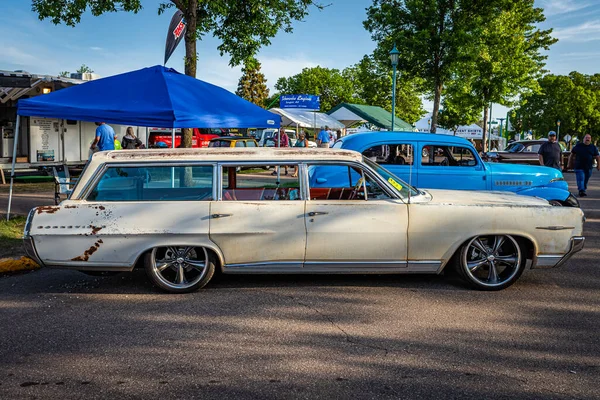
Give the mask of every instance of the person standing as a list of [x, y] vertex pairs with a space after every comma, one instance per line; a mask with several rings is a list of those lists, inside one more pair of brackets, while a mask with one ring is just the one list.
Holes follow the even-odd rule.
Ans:
[[569, 157], [568, 166], [569, 168], [573, 167], [573, 158], [575, 159], [574, 164], [574, 170], [576, 177], [577, 185], [580, 197], [585, 197], [586, 195], [587, 185], [592, 173], [593, 161], [596, 158], [597, 166], [597, 170], [600, 171], [600, 155], [596, 146], [591, 143], [591, 135], [587, 134], [584, 137], [583, 142], [579, 142], [573, 149]]
[[[294, 147], [304, 148], [308, 148], [308, 141], [306, 138], [305, 133], [306, 132], [302, 131], [299, 133], [299, 137], [298, 139], [294, 145]], [[294, 165], [294, 172], [292, 173], [292, 177], [297, 177], [298, 175], [298, 165]]]
[[98, 149], [98, 151], [115, 150], [114, 141], [116, 136], [113, 128], [108, 125], [104, 122], [96, 122], [97, 127], [95, 135], [95, 138], [90, 147], [91, 150]]
[[328, 133], [326, 129], [328, 127], [322, 127], [321, 131], [318, 134], [316, 139], [318, 147], [323, 148], [328, 148], [329, 146], [330, 138]]
[[135, 135], [132, 127], [128, 127], [126, 131], [126, 134], [121, 142], [122, 148], [125, 149], [139, 149], [142, 144], [141, 140]]
[[[280, 128], [279, 133], [274, 137], [275, 147], [281, 148], [288, 147], [289, 147], [289, 143], [290, 141], [288, 136], [284, 128]], [[278, 171], [279, 171], [279, 167], [276, 166], [274, 172], [273, 170], [272, 175], [277, 175]], [[285, 175], [288, 175], [288, 167], [286, 164], [285, 169]]]
[[538, 152], [540, 165], [554, 168], [562, 171], [562, 163], [561, 156], [562, 150], [560, 146], [557, 142], [557, 137], [556, 132], [550, 131], [548, 134], [548, 141], [541, 145]]

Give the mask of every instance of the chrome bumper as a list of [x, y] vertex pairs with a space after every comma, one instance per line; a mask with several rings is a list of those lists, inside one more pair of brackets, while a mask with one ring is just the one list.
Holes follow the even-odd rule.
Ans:
[[570, 239], [570, 244], [569, 249], [564, 256], [556, 255], [542, 255], [538, 256], [532, 268], [554, 268], [559, 267], [567, 261], [576, 253], [580, 251], [584, 248], [585, 237], [581, 237], [577, 236]]
[[38, 265], [43, 266], [43, 264], [37, 254], [33, 240], [34, 239], [30, 236], [25, 236], [24, 235], [23, 240], [25, 251], [27, 256], [35, 261]]

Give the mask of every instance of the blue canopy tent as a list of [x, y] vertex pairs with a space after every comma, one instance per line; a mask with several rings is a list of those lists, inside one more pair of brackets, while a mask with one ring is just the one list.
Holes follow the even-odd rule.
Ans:
[[281, 120], [279, 116], [247, 101], [222, 88], [182, 74], [173, 69], [160, 66], [154, 66], [84, 83], [45, 95], [19, 101], [17, 105], [17, 118], [12, 165], [10, 190], [7, 219], [10, 215], [10, 211], [19, 132], [20, 116], [30, 116], [52, 118], [142, 126], [177, 128], [256, 128], [279, 127]]

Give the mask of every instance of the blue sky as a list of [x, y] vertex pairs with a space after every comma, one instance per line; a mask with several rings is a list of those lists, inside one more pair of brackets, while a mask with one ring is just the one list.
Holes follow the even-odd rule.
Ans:
[[[43, 74], [58, 74], [61, 70], [74, 71], [82, 64], [86, 64], [102, 77], [162, 63], [166, 32], [173, 10], [161, 16], [157, 15], [159, 0], [144, 0], [144, 9], [139, 13], [111, 13], [96, 18], [87, 13], [75, 28], [62, 25], [55, 26], [49, 20], [39, 21], [32, 11], [30, 0], [0, 0], [0, 70], [22, 70]], [[271, 89], [278, 77], [295, 75], [305, 67], [320, 66], [342, 69], [359, 61], [363, 55], [371, 53], [376, 46], [362, 26], [370, 0], [326, 0], [332, 5], [321, 11], [313, 9], [305, 21], [295, 23], [293, 34], [280, 33], [272, 41], [272, 45], [261, 50], [258, 56]], [[554, 36], [561, 40], [550, 49], [547, 69], [556, 74], [566, 74], [574, 70], [588, 74], [600, 72], [597, 66], [600, 61], [600, 0], [536, 0], [536, 5], [544, 8], [547, 19], [542, 28], [554, 27]], [[197, 77], [234, 91], [241, 73], [239, 67], [230, 69], [228, 56], [220, 57], [217, 48], [219, 42], [208, 36], [198, 43], [199, 60]], [[183, 72], [184, 47], [181, 43], [167, 65]], [[494, 109], [494, 117], [501, 117], [507, 110], [497, 105]], [[431, 109], [431, 103], [425, 102], [425, 109]]]

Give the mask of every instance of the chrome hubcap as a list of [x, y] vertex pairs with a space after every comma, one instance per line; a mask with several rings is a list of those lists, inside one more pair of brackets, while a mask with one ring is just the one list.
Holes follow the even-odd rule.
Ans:
[[520, 248], [515, 239], [507, 235], [503, 235], [497, 236], [491, 235], [489, 236], [480, 236], [473, 239], [468, 243], [466, 251], [463, 255], [462, 263], [468, 276], [475, 281], [482, 285], [492, 287], [499, 286], [509, 281], [518, 273], [521, 262], [521, 253]]
[[186, 289], [198, 283], [206, 274], [206, 268], [208, 261], [208, 254], [205, 248], [187, 246], [186, 247], [173, 246], [169, 247], [154, 248], [152, 252], [153, 270], [156, 277], [166, 285], [175, 289]]

